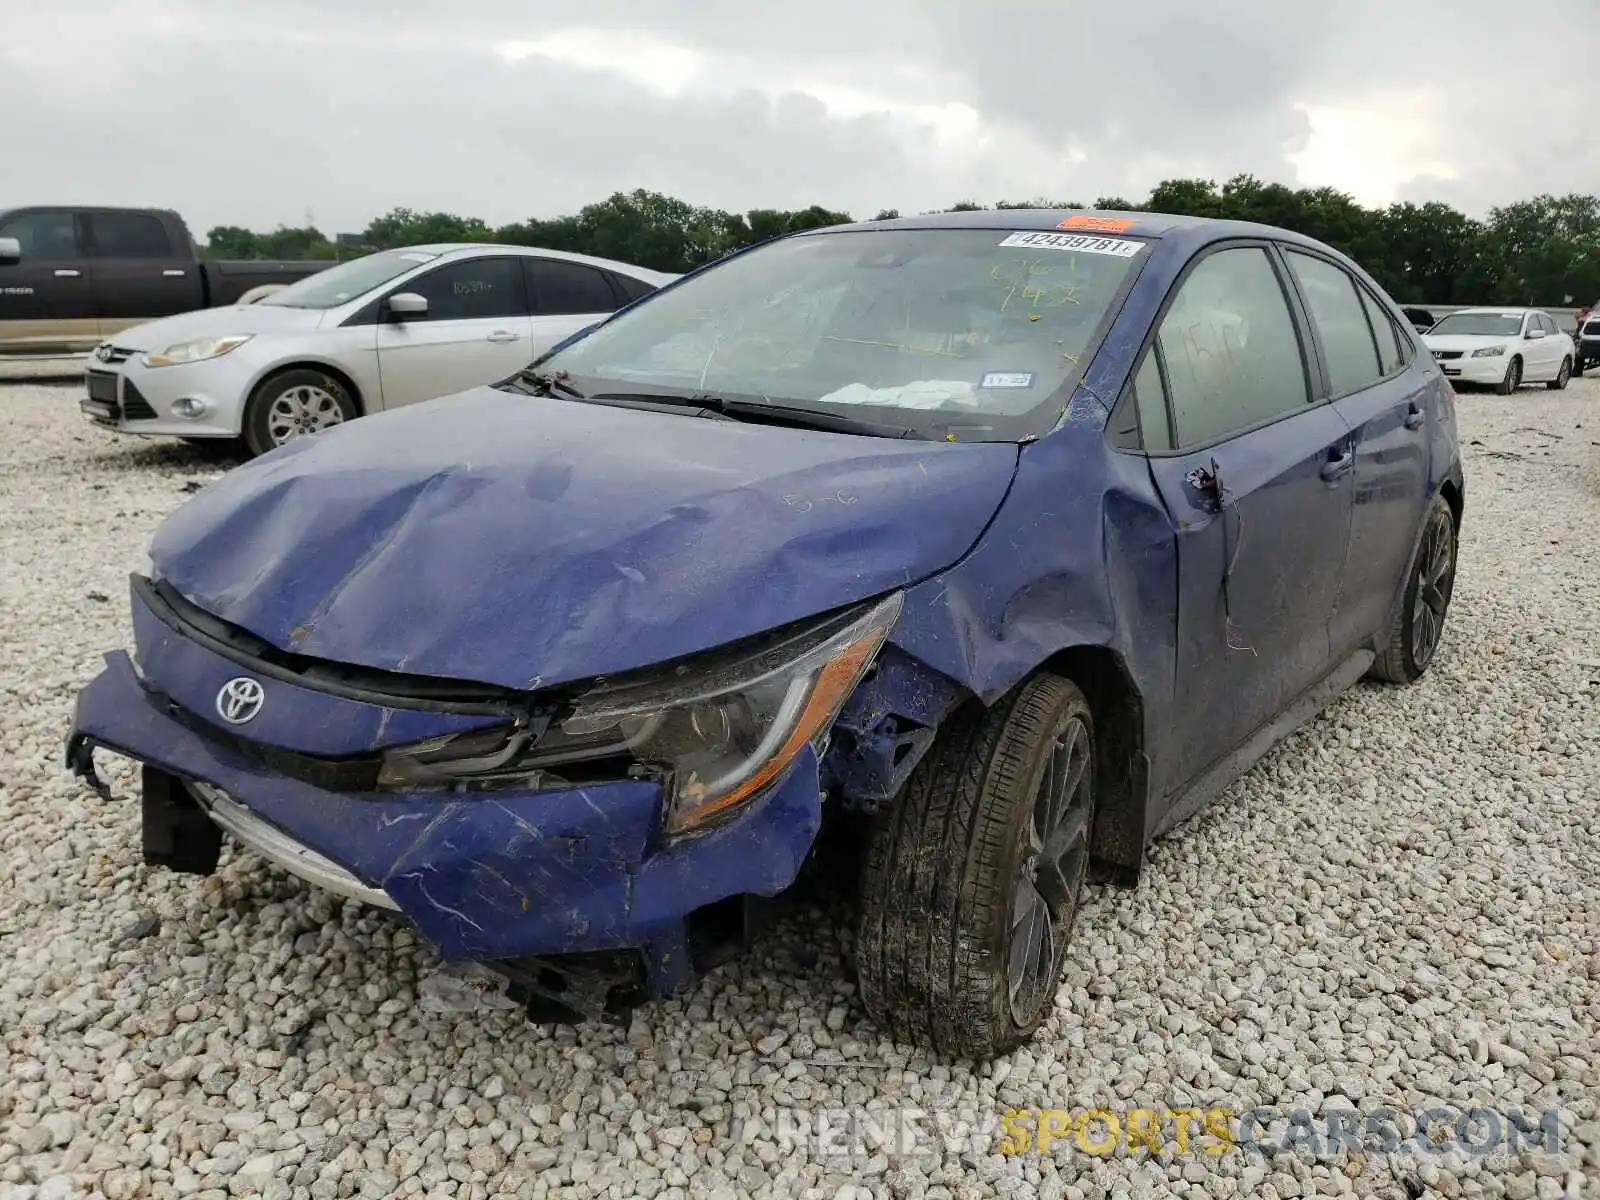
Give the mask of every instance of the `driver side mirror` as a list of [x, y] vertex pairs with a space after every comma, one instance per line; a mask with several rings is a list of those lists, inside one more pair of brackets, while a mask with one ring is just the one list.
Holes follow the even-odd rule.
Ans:
[[428, 300], [419, 294], [406, 292], [390, 296], [387, 302], [388, 311], [396, 318], [403, 321], [408, 318], [424, 316], [428, 311]]
[[20, 241], [16, 238], [10, 237], [0, 237], [0, 266], [13, 265], [21, 261], [22, 254]]
[[1542, 329], [1530, 329], [1525, 336], [1526, 340], [1535, 340], [1544, 338], [1546, 335]]

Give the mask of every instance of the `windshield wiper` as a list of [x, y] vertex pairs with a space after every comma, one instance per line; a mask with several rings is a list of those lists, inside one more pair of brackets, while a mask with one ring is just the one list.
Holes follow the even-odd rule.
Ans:
[[655, 406], [698, 409], [705, 415], [748, 422], [898, 439], [920, 437], [914, 429], [870, 421], [831, 412], [773, 404], [765, 401], [742, 400], [704, 393], [686, 395], [651, 393], [601, 393], [588, 397], [590, 401], [632, 403]]
[[522, 368], [514, 378], [519, 381], [532, 387], [533, 394], [547, 396], [559, 393], [575, 399], [586, 399], [583, 393], [566, 382], [567, 378], [566, 372], [541, 372], [530, 368]]

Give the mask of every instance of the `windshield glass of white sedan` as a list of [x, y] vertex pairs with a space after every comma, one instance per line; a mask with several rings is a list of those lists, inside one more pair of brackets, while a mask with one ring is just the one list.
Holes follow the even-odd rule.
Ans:
[[1524, 315], [1519, 312], [1463, 312], [1447, 315], [1428, 331], [1428, 336], [1477, 336], [1514, 337], [1520, 334]]
[[848, 414], [874, 408], [882, 420], [918, 427], [959, 424], [989, 441], [1020, 437], [1025, 416], [1061, 400], [1062, 386], [1077, 377], [1112, 302], [1146, 257], [1144, 241], [1056, 232], [958, 229], [853, 231], [800, 236], [748, 252], [663, 292], [540, 364], [545, 369], [566, 371], [586, 393], [698, 393]]
[[328, 309], [340, 306], [438, 257], [432, 252], [410, 250], [390, 250], [355, 259], [310, 276], [262, 299], [261, 304], [310, 309]]

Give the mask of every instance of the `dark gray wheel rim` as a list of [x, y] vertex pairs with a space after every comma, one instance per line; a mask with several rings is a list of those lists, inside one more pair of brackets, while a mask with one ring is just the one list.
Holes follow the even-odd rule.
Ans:
[[1417, 587], [1412, 619], [1412, 659], [1418, 669], [1427, 666], [1436, 652], [1453, 589], [1454, 553], [1451, 522], [1447, 518], [1441, 517], [1432, 522], [1419, 554]]
[[1013, 1020], [1020, 1026], [1030, 1026], [1058, 986], [1065, 948], [1086, 870], [1093, 797], [1092, 747], [1089, 731], [1081, 717], [1069, 717], [1052, 740], [1048, 762], [1033, 802], [1026, 846], [1016, 880], [1006, 967], [1008, 998]]

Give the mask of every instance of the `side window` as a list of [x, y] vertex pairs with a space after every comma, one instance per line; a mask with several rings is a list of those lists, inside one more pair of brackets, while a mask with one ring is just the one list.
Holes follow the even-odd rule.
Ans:
[[1304, 407], [1310, 399], [1298, 335], [1279, 278], [1266, 251], [1256, 246], [1216, 251], [1201, 261], [1183, 282], [1158, 332], [1157, 343], [1164, 362], [1171, 406], [1171, 438], [1178, 447], [1198, 446]]
[[1394, 322], [1385, 309], [1363, 288], [1359, 293], [1377, 340], [1380, 363], [1383, 375], [1387, 376], [1399, 370], [1406, 360]]
[[534, 314], [541, 316], [569, 315], [613, 312], [619, 305], [605, 274], [597, 268], [564, 260], [531, 257], [523, 260], [527, 267]]
[[1134, 380], [1141, 438], [1144, 448], [1151, 452], [1171, 450], [1172, 442], [1166, 392], [1161, 377], [1157, 354], [1153, 351], [1147, 354]]
[[1369, 325], [1354, 280], [1341, 268], [1324, 260], [1286, 249], [1286, 255], [1322, 341], [1333, 395], [1342, 396], [1361, 390], [1377, 382], [1383, 374], [1372, 329]]
[[74, 216], [70, 213], [39, 211], [18, 215], [0, 225], [0, 236], [14, 238], [19, 241], [24, 264], [30, 261], [60, 261], [77, 259], [83, 257], [78, 241]]
[[655, 286], [633, 277], [618, 273], [612, 272], [608, 276], [622, 303], [628, 303], [641, 298], [656, 290]]
[[430, 305], [425, 319], [431, 321], [486, 319], [527, 315], [523, 282], [518, 259], [510, 257], [476, 257], [452, 262], [402, 286], [396, 290], [423, 295]]
[[148, 214], [128, 213], [91, 213], [88, 218], [91, 239], [97, 257], [127, 259], [174, 257], [164, 224], [156, 217]]
[[1548, 314], [1540, 313], [1539, 318], [1541, 326], [1547, 334], [1553, 334], [1559, 332], [1552, 319]]

